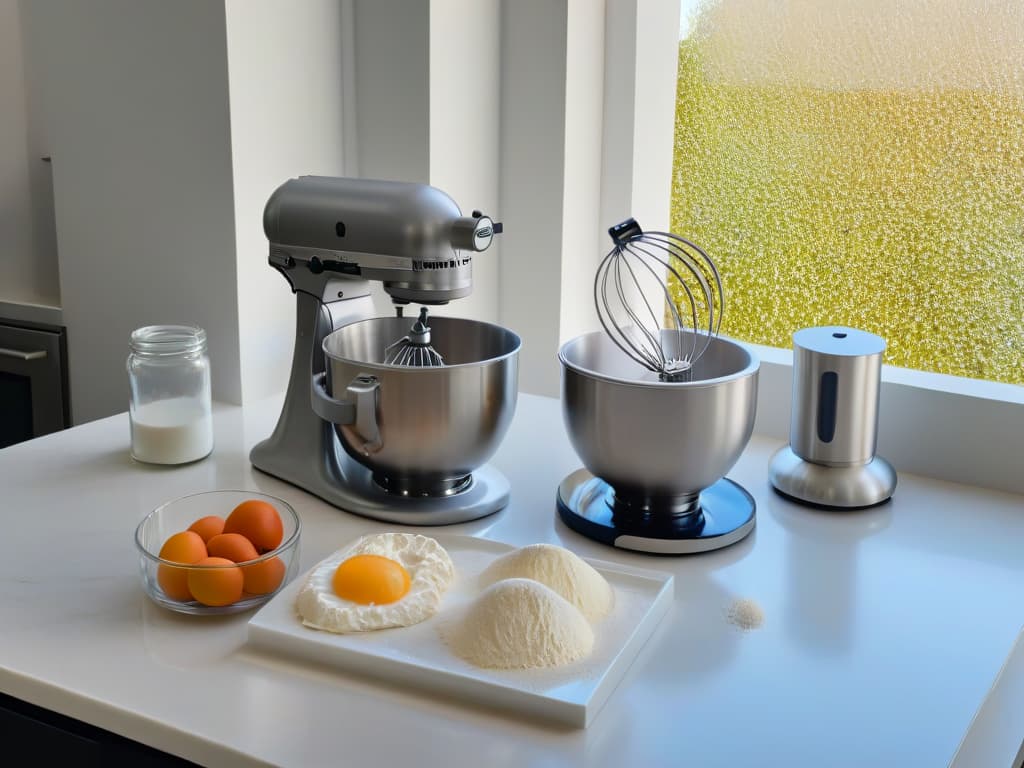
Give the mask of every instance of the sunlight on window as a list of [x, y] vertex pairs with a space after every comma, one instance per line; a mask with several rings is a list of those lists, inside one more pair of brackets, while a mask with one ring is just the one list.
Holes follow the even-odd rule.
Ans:
[[770, 0], [682, 1], [671, 230], [705, 247], [722, 272], [727, 296], [721, 333], [753, 342], [789, 348], [793, 332], [809, 325], [844, 324], [877, 333], [887, 340], [886, 363], [968, 377], [1024, 383], [1024, 59], [1024, 5], [1017, 0], [964, 3], [954, 0], [916, 0], [896, 6], [881, 0], [791, 0], [781, 3]]

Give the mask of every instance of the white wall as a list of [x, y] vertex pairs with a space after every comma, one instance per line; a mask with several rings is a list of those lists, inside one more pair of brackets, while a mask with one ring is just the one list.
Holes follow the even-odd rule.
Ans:
[[[346, 159], [349, 173], [362, 177], [430, 183], [450, 195], [466, 215], [476, 208], [501, 221], [506, 217], [499, 204], [499, 0], [435, 0], [413, 3], [402, 0], [355, 0], [353, 43], [355, 135], [350, 137], [358, 151], [355, 157]], [[473, 291], [469, 296], [433, 310], [437, 314], [497, 322], [499, 317], [498, 276], [505, 248], [502, 234], [486, 252], [473, 256]], [[383, 313], [392, 312], [389, 300], [377, 292], [377, 310]]]
[[648, 229], [666, 229], [668, 221], [672, 160], [676, 34], [679, 10], [677, 0], [507, 0], [502, 7], [502, 69], [501, 206], [509, 223], [500, 275], [501, 321], [525, 338], [521, 358], [521, 389], [538, 394], [558, 396], [561, 372], [557, 357], [560, 344], [580, 334], [600, 329], [593, 292], [595, 273], [601, 258], [611, 249], [607, 228], [633, 215]]
[[557, 354], [560, 344], [582, 333], [599, 330], [593, 292], [596, 267], [612, 245], [606, 229], [633, 215], [646, 230], [668, 228], [672, 159], [675, 92], [675, 57], [679, 11], [678, 0], [506, 0], [502, 7], [502, 67], [501, 206], [508, 223], [500, 274], [501, 322], [522, 335], [520, 384], [523, 391], [557, 397], [561, 374]]
[[530, 393], [549, 394], [557, 390], [559, 379], [557, 352], [561, 316], [563, 221], [565, 170], [566, 39], [568, 32], [568, 3], [541, 0], [502, 3], [501, 111], [503, 128], [500, 170], [500, 201], [506, 227], [500, 269], [502, 294], [500, 322], [518, 333], [524, 341], [520, 354], [520, 388]]
[[[64, 322], [68, 328], [72, 409], [76, 423], [123, 411], [127, 406], [124, 364], [130, 331], [150, 323], [194, 323], [208, 332], [215, 399], [237, 403], [278, 392], [287, 382], [294, 335], [294, 297], [286, 281], [267, 264], [267, 243], [262, 227], [263, 206], [274, 189], [290, 177], [306, 174], [343, 175], [342, 1], [306, 0], [298, 5], [258, 0], [162, 2], [158, 0], [93, 0], [88, 3], [39, 0], [24, 5], [26, 61], [34, 71], [25, 94], [17, 44], [0, 52], [20, 65], [2, 70], [13, 104], [31, 104], [4, 123], [2, 160], [18, 161], [17, 219], [29, 221], [25, 143], [46, 142], [52, 155], [60, 245], [59, 267]], [[20, 229], [24, 244], [9, 264], [0, 262], [0, 285], [27, 285], [39, 262], [23, 255], [31, 245], [31, 229]], [[3, 24], [1, 42], [21, 43], [16, 24]], [[0, 5], [12, 21], [18, 5]], [[57, 288], [57, 260], [48, 272]], [[32, 300], [24, 288], [15, 299]]]
[[32, 63], [23, 44], [21, 0], [0, 0], [0, 150], [0, 300], [53, 306], [59, 303], [59, 286], [52, 212], [52, 194], [49, 165], [40, 159], [48, 153], [46, 135], [38, 126], [30, 86], [32, 79]]
[[[353, 114], [346, 118], [347, 145], [357, 150], [346, 157], [346, 174], [356, 177], [429, 183], [430, 172], [429, 155], [429, 2], [408, 3], [403, 0], [350, 0], [349, 13], [354, 28], [342, 38], [342, 45], [348, 47], [353, 71], [345, 78], [351, 89], [345, 103], [353, 105]], [[380, 315], [393, 313], [391, 302], [378, 283], [373, 283], [375, 309]]]
[[238, 310], [224, 6], [202, 0], [92, 0], [86, 3], [36, 0], [23, 6], [29, 60], [40, 63], [31, 85], [42, 101], [41, 114], [50, 130], [58, 236], [61, 297], [67, 327], [72, 409], [76, 424], [125, 410], [127, 406], [126, 358], [131, 330], [150, 323], [195, 323], [208, 331], [215, 399], [239, 403]]
[[[449, 194], [459, 205], [465, 215], [477, 208], [503, 224], [504, 213], [499, 204], [500, 17], [500, 0], [431, 0], [429, 25], [430, 31], [429, 68], [431, 86], [429, 116], [429, 182]], [[499, 234], [485, 252], [473, 255], [473, 292], [437, 313], [494, 322], [498, 320], [500, 262], [504, 259], [504, 236]], [[452, 30], [458, 30], [459, 45], [448, 44]]]
[[[612, 243], [607, 228], [632, 217], [646, 230], [667, 231], [670, 226], [670, 214], [677, 80], [679, 4], [676, 0], [607, 0], [606, 25], [614, 34], [606, 34], [604, 56], [604, 93], [614, 95], [605, 99], [603, 115], [603, 134], [600, 250], [603, 254], [611, 251]], [[631, 292], [630, 302], [642, 307], [644, 298], [654, 299], [663, 291], [667, 273], [652, 273], [636, 276], [641, 290]]]
[[[605, 229], [629, 217], [635, 217], [644, 229], [666, 231], [670, 224], [670, 213], [677, 79], [679, 3], [674, 0], [608, 0], [607, 24], [616, 31], [607, 37], [606, 52], [605, 91], [617, 95], [605, 105], [603, 120], [605, 126], [603, 163], [605, 176], [601, 207]], [[606, 252], [611, 246], [611, 239], [605, 236], [602, 246]]]
[[238, 315], [240, 348], [241, 396], [245, 402], [283, 390], [287, 382], [294, 339], [295, 299], [286, 280], [267, 264], [267, 243], [262, 224], [263, 207], [274, 189], [289, 178], [301, 175], [344, 175], [342, 64], [342, 15], [339, 0], [304, 0], [300, 3], [282, 3], [275, 0], [229, 0], [225, 3], [230, 100]]
[[[603, 251], [607, 251], [606, 237], [600, 237], [611, 223], [601, 220], [603, 122], [605, 114], [605, 16], [601, 11], [604, 4], [591, 0], [570, 0], [568, 10], [569, 23], [566, 44], [566, 99], [564, 137], [563, 221], [561, 235], [561, 286], [558, 344], [599, 327], [593, 293], [593, 277]], [[553, 354], [547, 370], [559, 369]], [[556, 395], [558, 391], [549, 386], [544, 393]]]
[[429, 183], [429, 74], [429, 2], [408, 3], [404, 0], [354, 0], [354, 32], [351, 41], [354, 47], [355, 120], [358, 155], [350, 165], [351, 173], [359, 177]]

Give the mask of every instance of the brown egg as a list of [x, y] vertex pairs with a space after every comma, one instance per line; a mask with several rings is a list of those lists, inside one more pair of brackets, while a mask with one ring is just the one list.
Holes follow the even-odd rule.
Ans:
[[207, 549], [210, 556], [225, 558], [237, 563], [254, 560], [259, 556], [253, 544], [243, 535], [236, 533], [223, 533], [212, 537], [207, 544]]
[[199, 534], [204, 542], [208, 542], [213, 537], [223, 532], [225, 521], [222, 517], [215, 515], [208, 515], [197, 520], [187, 529]]
[[[166, 540], [159, 553], [161, 559], [184, 564], [193, 564], [207, 557], [206, 545], [199, 534], [192, 531], [182, 531], [171, 536]], [[162, 563], [157, 568], [157, 580], [160, 587], [169, 598], [180, 601], [191, 601], [193, 597], [188, 586], [188, 569], [175, 567]]]
[[274, 557], [267, 560], [242, 567], [244, 578], [244, 590], [251, 594], [261, 595], [268, 594], [276, 590], [283, 580], [286, 570], [285, 562], [278, 557]]
[[256, 499], [249, 499], [238, 504], [228, 516], [225, 522], [224, 533], [238, 533], [250, 540], [260, 554], [268, 552], [280, 546], [283, 536], [283, 524], [280, 516], [275, 507], [267, 502]]
[[202, 604], [209, 606], [227, 606], [239, 600], [242, 596], [244, 579], [241, 569], [235, 566], [233, 562], [227, 559], [218, 557], [207, 557], [195, 564], [199, 566], [223, 566], [219, 567], [191, 568], [188, 573], [188, 587], [195, 599]]

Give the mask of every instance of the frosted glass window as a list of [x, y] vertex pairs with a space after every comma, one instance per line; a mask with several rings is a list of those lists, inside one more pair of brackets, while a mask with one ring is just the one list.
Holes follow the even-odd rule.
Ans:
[[1024, 4], [1019, 0], [911, 0], [897, 4], [880, 0], [683, 0], [677, 102], [671, 230], [701, 244], [720, 268], [727, 295], [721, 332], [738, 339], [789, 348], [794, 330], [838, 323], [877, 333], [887, 341], [886, 362], [897, 366], [1024, 384]]

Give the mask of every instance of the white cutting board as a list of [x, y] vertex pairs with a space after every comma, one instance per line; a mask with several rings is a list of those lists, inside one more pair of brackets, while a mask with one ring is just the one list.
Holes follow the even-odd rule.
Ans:
[[1008, 768], [1024, 768], [1024, 628], [1022, 628], [1010, 652], [1005, 660], [988, 693], [977, 711], [954, 756], [948, 768], [977, 768], [987, 766], [1004, 766]]
[[478, 668], [454, 655], [441, 639], [438, 626], [461, 613], [480, 590], [477, 577], [495, 558], [515, 549], [509, 544], [465, 536], [433, 535], [451, 555], [456, 571], [456, 579], [445, 595], [440, 612], [430, 619], [414, 626], [343, 635], [303, 627], [294, 607], [296, 596], [306, 577], [303, 573], [261, 608], [248, 622], [248, 645], [256, 651], [324, 665], [340, 670], [449, 695], [470, 705], [485, 705], [509, 712], [583, 728], [590, 724], [672, 603], [673, 579], [671, 574], [585, 558], [613, 587], [616, 603], [610, 615], [594, 623], [595, 645], [589, 657], [559, 668], [535, 670], [490, 670]]

